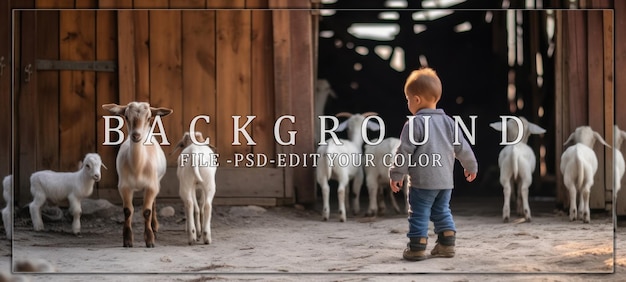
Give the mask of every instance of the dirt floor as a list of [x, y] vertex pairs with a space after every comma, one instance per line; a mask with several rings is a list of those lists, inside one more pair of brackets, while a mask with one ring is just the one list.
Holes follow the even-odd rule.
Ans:
[[[554, 210], [554, 204], [547, 202], [531, 202], [533, 222], [501, 223], [501, 199], [463, 199], [451, 202], [458, 232], [456, 257], [450, 259], [434, 258], [419, 262], [406, 262], [400, 257], [407, 241], [405, 234], [408, 230], [406, 216], [401, 214], [366, 218], [361, 215], [349, 217], [346, 223], [339, 222], [335, 206], [329, 222], [321, 222], [320, 207], [308, 210], [297, 207], [216, 207], [213, 212], [211, 245], [188, 245], [184, 228], [184, 215], [179, 202], [159, 203], [159, 208], [171, 205], [176, 211], [174, 216], [160, 219], [161, 226], [154, 249], [144, 248], [142, 220], [136, 217], [134, 222], [135, 248], [122, 248], [122, 207], [115, 206], [82, 216], [82, 236], [72, 235], [70, 218], [55, 222], [46, 222], [46, 232], [33, 232], [29, 217], [20, 215], [16, 218], [12, 254], [13, 262], [26, 261], [45, 262], [59, 273], [51, 274], [13, 274], [13, 278], [34, 281], [117, 281], [131, 278], [135, 281], [202, 281], [206, 280], [339, 281], [407, 281], [426, 278], [430, 281], [501, 281], [505, 276], [507, 281], [625, 281], [626, 275], [626, 227], [620, 227], [615, 234], [617, 250], [614, 261], [614, 230], [611, 218], [603, 212], [593, 214], [591, 223], [571, 222], [565, 214]], [[2, 272], [8, 273], [11, 259], [11, 245], [4, 239], [0, 245]], [[430, 232], [429, 249], [434, 247], [436, 236]]]

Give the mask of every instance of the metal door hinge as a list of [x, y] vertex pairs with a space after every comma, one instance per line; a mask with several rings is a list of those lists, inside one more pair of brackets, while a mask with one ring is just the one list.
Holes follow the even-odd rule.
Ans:
[[79, 61], [57, 60], [36, 60], [36, 70], [77, 70], [94, 71], [111, 72], [115, 72], [117, 67], [116, 63], [112, 61]]

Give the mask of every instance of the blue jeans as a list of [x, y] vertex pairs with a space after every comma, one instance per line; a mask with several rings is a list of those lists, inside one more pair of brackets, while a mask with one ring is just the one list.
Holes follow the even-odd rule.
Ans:
[[429, 220], [434, 222], [434, 231], [436, 234], [448, 230], [456, 231], [455, 226], [449, 205], [452, 193], [452, 189], [436, 190], [409, 188], [409, 215], [408, 219], [409, 223], [409, 231], [406, 236], [410, 238], [423, 237], [428, 237], [428, 228]]

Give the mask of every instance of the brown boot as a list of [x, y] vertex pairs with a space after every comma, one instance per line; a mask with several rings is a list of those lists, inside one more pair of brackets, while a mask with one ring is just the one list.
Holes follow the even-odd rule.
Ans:
[[411, 261], [419, 261], [423, 260], [427, 258], [426, 252], [427, 238], [423, 237], [419, 238], [409, 238], [410, 242], [408, 243], [406, 248], [403, 253], [403, 259]]
[[454, 257], [455, 253], [455, 232], [451, 230], [447, 230], [442, 232], [438, 234], [437, 245], [431, 250], [431, 255], [435, 257], [441, 257], [450, 258]]

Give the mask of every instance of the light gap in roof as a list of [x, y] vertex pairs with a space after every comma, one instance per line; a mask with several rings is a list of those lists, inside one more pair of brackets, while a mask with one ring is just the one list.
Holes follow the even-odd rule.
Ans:
[[384, 5], [388, 8], [404, 8], [408, 7], [408, 4], [406, 0], [387, 0]]
[[361, 39], [369, 39], [381, 41], [389, 41], [393, 40], [400, 30], [399, 24], [395, 24], [363, 23], [354, 23], [348, 28], [348, 32], [354, 36]]
[[425, 8], [447, 8], [467, 1], [465, 0], [426, 0], [422, 1], [422, 7]]
[[379, 13], [378, 18], [382, 20], [398, 20], [400, 17], [398, 12], [388, 11], [384, 12]]
[[449, 15], [453, 13], [455, 11], [449, 10], [425, 10], [421, 11], [415, 12], [412, 15], [412, 19], [415, 21], [432, 21]]

